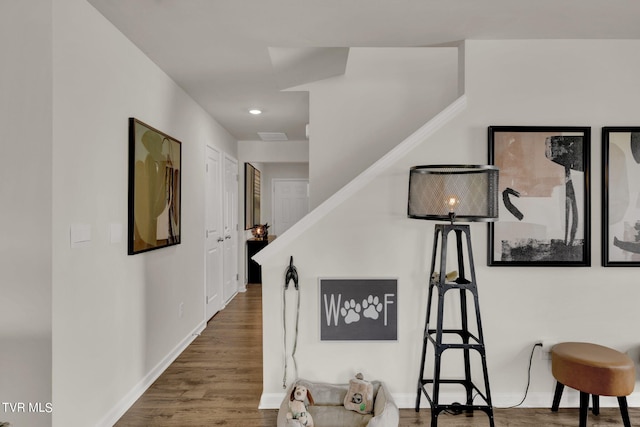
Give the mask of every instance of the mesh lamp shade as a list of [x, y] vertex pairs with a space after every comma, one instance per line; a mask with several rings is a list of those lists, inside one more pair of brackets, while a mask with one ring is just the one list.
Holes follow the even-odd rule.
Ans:
[[408, 206], [408, 214], [410, 218], [421, 219], [472, 222], [480, 221], [485, 222], [496, 221], [498, 216], [498, 181], [499, 171], [497, 167], [490, 165], [426, 165], [411, 167], [410, 172]]

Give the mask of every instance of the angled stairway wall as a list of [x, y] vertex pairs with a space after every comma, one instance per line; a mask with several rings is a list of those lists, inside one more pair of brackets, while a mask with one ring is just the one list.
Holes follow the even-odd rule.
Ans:
[[432, 48], [351, 48], [344, 74], [297, 87], [290, 90], [308, 90], [310, 98], [309, 110], [310, 120], [309, 153], [310, 175], [310, 196], [312, 209], [324, 201], [452, 102], [458, 97], [458, 50], [454, 47]]
[[[519, 402], [526, 383], [526, 369], [531, 346], [539, 339], [595, 341], [625, 351], [637, 352], [638, 344], [634, 327], [640, 320], [635, 302], [640, 296], [635, 269], [607, 269], [599, 266], [600, 230], [600, 127], [638, 124], [636, 102], [640, 94], [636, 76], [640, 73], [640, 58], [628, 54], [640, 49], [640, 41], [547, 41], [467, 41], [465, 45], [465, 83], [466, 109], [401, 156], [380, 169], [347, 197], [320, 214], [313, 212], [294, 238], [287, 237], [257, 256], [263, 267], [264, 357], [264, 391], [262, 405], [268, 407], [280, 401], [283, 359], [282, 285], [286, 265], [292, 254], [300, 276], [300, 332], [297, 355], [299, 376], [313, 380], [344, 383], [357, 372], [386, 381], [402, 407], [414, 403], [427, 289], [428, 260], [431, 254], [433, 225], [405, 217], [409, 167], [417, 164], [442, 163], [487, 163], [487, 127], [490, 125], [548, 125], [591, 126], [592, 268], [495, 268], [486, 266], [486, 225], [472, 224], [472, 233], [494, 405], [505, 406]], [[322, 342], [319, 336], [320, 307], [318, 281], [322, 277], [394, 277], [398, 279], [398, 340], [394, 342]], [[535, 357], [532, 372], [533, 380], [526, 406], [549, 406], [553, 385], [549, 362]], [[459, 366], [447, 366], [447, 374], [460, 374]], [[576, 396], [569, 395], [564, 405], [577, 405]], [[633, 394], [631, 401], [639, 402], [639, 396]]]

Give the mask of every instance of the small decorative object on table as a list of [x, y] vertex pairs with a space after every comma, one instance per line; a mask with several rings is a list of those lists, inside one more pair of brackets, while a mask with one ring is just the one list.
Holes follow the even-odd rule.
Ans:
[[267, 222], [263, 225], [259, 224], [255, 225], [252, 229], [252, 235], [257, 239], [266, 239], [268, 236], [268, 230], [269, 226]]

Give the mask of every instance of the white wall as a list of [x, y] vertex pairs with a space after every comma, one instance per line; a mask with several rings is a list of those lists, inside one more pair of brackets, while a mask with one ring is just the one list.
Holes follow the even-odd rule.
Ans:
[[[414, 403], [427, 298], [427, 280], [434, 224], [406, 218], [408, 169], [415, 164], [446, 163], [487, 163], [487, 127], [491, 125], [579, 125], [592, 127], [591, 188], [592, 268], [490, 268], [486, 266], [486, 224], [471, 224], [492, 393], [495, 407], [516, 404], [524, 393], [529, 352], [536, 340], [588, 340], [631, 352], [637, 363], [640, 285], [636, 268], [600, 268], [601, 184], [600, 127], [638, 124], [637, 104], [640, 94], [637, 77], [640, 73], [640, 57], [630, 54], [640, 49], [640, 41], [547, 41], [471, 41], [466, 43], [466, 93], [469, 105], [459, 116], [306, 231], [299, 239], [280, 249], [263, 263], [264, 379], [263, 405], [275, 404], [282, 392], [282, 272], [293, 254], [301, 281], [300, 336], [298, 346], [299, 376], [309, 379], [344, 383], [356, 372], [385, 380], [402, 406], [411, 407]], [[328, 343], [319, 341], [318, 277], [398, 277], [398, 341], [390, 343]], [[553, 382], [548, 361], [534, 357], [529, 398], [524, 406], [549, 406], [552, 398]], [[569, 392], [563, 405], [577, 405], [576, 392]], [[446, 367], [447, 374], [462, 375], [461, 365]], [[319, 98], [311, 96], [312, 110], [329, 109], [329, 105], [313, 106]], [[640, 404], [640, 395], [633, 394], [630, 405]], [[617, 405], [616, 399], [603, 399], [602, 405]]]
[[345, 74], [296, 88], [310, 91], [310, 185], [311, 207], [315, 207], [334, 193], [449, 104], [458, 96], [457, 48], [351, 48]]
[[[204, 188], [205, 146], [209, 143], [236, 157], [235, 141], [168, 77], [85, 0], [56, 0], [53, 7], [53, 243], [53, 372], [54, 426], [111, 425], [144, 389], [193, 337], [193, 333], [204, 327]], [[128, 149], [127, 130], [129, 117], [135, 117], [163, 131], [182, 142], [182, 244], [142, 254], [127, 257], [127, 173]], [[72, 224], [91, 225], [92, 241], [88, 248], [70, 249], [69, 230]], [[122, 240], [110, 243], [109, 227], [112, 223], [123, 227]], [[178, 308], [184, 302], [184, 316], [179, 319]]]
[[296, 162], [303, 163], [309, 161], [309, 141], [250, 141], [238, 141], [237, 145], [239, 162], [246, 162], [257, 163], [274, 162], [283, 163]]
[[[3, 57], [0, 72], [0, 145], [4, 154], [0, 174], [0, 287], [2, 306], [0, 313], [0, 395], [3, 403], [51, 403], [51, 158], [52, 94], [51, 0], [30, 1], [8, 0], [0, 2], [0, 51]], [[2, 405], [0, 409], [0, 421], [11, 421], [12, 425], [51, 426], [51, 415], [46, 413], [13, 412]]]

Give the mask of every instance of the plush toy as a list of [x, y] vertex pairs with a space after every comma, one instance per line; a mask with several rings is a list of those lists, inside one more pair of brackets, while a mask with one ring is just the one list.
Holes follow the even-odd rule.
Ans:
[[286, 415], [287, 419], [296, 419], [303, 427], [314, 427], [313, 417], [307, 412], [307, 408], [305, 404], [305, 399], [308, 399], [311, 406], [315, 403], [311, 394], [306, 387], [298, 384], [292, 390], [289, 402], [289, 411]]
[[345, 408], [363, 414], [367, 414], [372, 412], [374, 403], [373, 396], [373, 385], [369, 382], [364, 380], [362, 374], [358, 373], [355, 378], [349, 381], [349, 388], [344, 400], [344, 404]]

